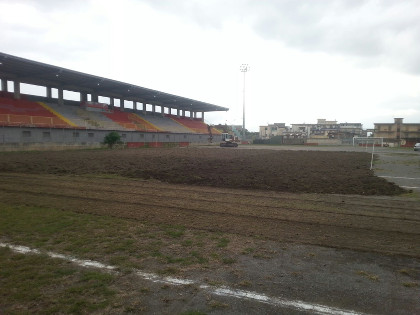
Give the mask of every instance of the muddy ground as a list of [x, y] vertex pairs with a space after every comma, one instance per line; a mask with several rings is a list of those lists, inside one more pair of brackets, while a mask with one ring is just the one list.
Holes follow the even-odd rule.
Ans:
[[12, 172], [42, 174], [113, 174], [131, 178], [154, 179], [165, 182], [205, 186], [279, 191], [284, 192], [375, 195], [394, 195], [404, 193], [403, 189], [376, 176], [369, 170], [371, 154], [363, 152], [282, 151], [264, 150], [237, 150], [229, 148], [220, 149], [194, 148], [123, 150], [96, 150], [53, 152], [14, 152], [0, 155], [0, 172]]
[[[270, 295], [290, 298], [363, 312], [381, 314], [412, 314], [420, 310], [418, 287], [410, 288], [404, 287], [403, 282], [417, 283], [420, 275], [420, 207], [416, 198], [407, 198], [399, 194], [406, 192], [397, 186], [375, 176], [369, 169], [370, 155], [362, 152], [324, 152], [216, 149], [189, 148], [185, 149], [154, 149], [140, 150], [9, 153], [0, 155], [0, 195], [2, 202], [9, 204], [23, 204], [50, 207], [71, 211], [126, 218], [141, 222], [182, 225], [188, 229], [222, 233], [234, 241], [237, 248], [247, 248], [246, 244], [261, 240], [259, 255], [252, 258], [242, 256], [233, 250], [231, 256], [236, 263], [218, 268], [186, 270], [181, 277], [199, 279], [213, 278], [228, 286], [246, 282], [252, 284], [250, 289]], [[291, 313], [269, 305], [243, 304], [228, 298], [222, 300], [229, 307], [220, 309], [208, 308], [209, 295], [175, 289], [172, 293], [156, 288], [156, 299], [148, 301], [147, 313], [179, 313], [186, 306], [212, 313]], [[156, 303], [163, 295], [171, 295], [171, 303]], [[368, 279], [365, 275], [376, 275], [376, 280]], [[410, 270], [410, 275], [403, 274], [398, 270]], [[183, 293], [182, 299], [175, 298]]]

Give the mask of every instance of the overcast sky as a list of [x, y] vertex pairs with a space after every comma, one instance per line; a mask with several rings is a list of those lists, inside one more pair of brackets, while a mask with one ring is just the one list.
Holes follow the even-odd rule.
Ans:
[[361, 122], [365, 128], [372, 128], [375, 122], [393, 122], [393, 117], [403, 117], [406, 123], [420, 123], [420, 0], [414, 0], [232, 0], [121, 0], [117, 1], [95, 0], [0, 0], [0, 51], [6, 53], [91, 74], [109, 78], [230, 108], [227, 113], [206, 114], [205, 118], [208, 123], [242, 124], [243, 78], [239, 65], [246, 63], [250, 65], [250, 71], [246, 73], [245, 86], [246, 128], [256, 132], [259, 126], [274, 122], [295, 123], [315, 123], [318, 118], [343, 122]]

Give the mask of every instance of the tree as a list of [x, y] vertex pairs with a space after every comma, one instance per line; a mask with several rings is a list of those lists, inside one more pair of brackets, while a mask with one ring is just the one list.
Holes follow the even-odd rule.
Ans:
[[113, 146], [113, 145], [120, 141], [120, 136], [117, 132], [113, 131], [111, 132], [105, 136], [104, 141], [105, 145], [106, 143], [111, 150]]

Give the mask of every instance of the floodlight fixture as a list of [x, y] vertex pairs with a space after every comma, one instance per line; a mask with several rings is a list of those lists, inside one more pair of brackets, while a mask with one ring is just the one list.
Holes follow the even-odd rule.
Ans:
[[242, 64], [240, 67], [240, 71], [242, 72], [246, 72], [250, 70], [249, 65], [247, 64]]

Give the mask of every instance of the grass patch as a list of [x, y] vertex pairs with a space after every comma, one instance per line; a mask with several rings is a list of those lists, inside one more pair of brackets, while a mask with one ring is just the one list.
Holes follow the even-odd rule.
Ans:
[[210, 300], [208, 303], [209, 306], [213, 309], [224, 309], [229, 308], [229, 305], [216, 300]]
[[414, 277], [417, 273], [415, 269], [405, 268], [403, 269], [398, 270], [399, 273], [407, 276]]
[[209, 285], [217, 287], [226, 285], [227, 284], [221, 281], [209, 279], [205, 278], [204, 281], [205, 279], [206, 283], [210, 284]]
[[193, 251], [189, 254], [196, 260], [197, 263], [202, 264], [208, 263], [209, 259], [203, 256], [198, 252], [197, 251]]
[[404, 287], [411, 288], [415, 288], [420, 287], [420, 285], [418, 283], [414, 282], [405, 282], [403, 283], [402, 283]]
[[236, 262], [236, 259], [229, 257], [226, 257], [222, 258], [223, 265], [224, 264], [232, 264]]
[[252, 285], [252, 283], [250, 281], [244, 280], [242, 281], [238, 284], [240, 287], [251, 287]]
[[[236, 262], [235, 256], [227, 250], [230, 240], [219, 233], [186, 230], [184, 226], [155, 225], [142, 221], [67, 211], [50, 208], [24, 205], [18, 206], [0, 203], [0, 229], [1, 241], [9, 244], [26, 246], [43, 251], [49, 251], [82, 259], [90, 259], [114, 266], [124, 275], [129, 274], [135, 269], [156, 272], [163, 276], [179, 274], [184, 266], [191, 268], [216, 268], [221, 265], [229, 265]], [[43, 313], [105, 313], [111, 309], [121, 311], [130, 306], [119, 300], [129, 293], [116, 292], [113, 276], [90, 271], [89, 269], [79, 268], [65, 262], [40, 255], [17, 255], [3, 248], [0, 253], [0, 305], [10, 305], [10, 313], [14, 313], [16, 305], [24, 305], [17, 312], [28, 312], [29, 306], [35, 303]], [[22, 280], [18, 277], [23, 277], [29, 280]]]
[[185, 231], [185, 227], [181, 226], [167, 226], [163, 229], [165, 229], [165, 234], [173, 238], [179, 238], [184, 235]]
[[217, 247], [222, 248], [223, 248], [227, 247], [230, 241], [226, 238], [223, 238], [219, 239], [219, 240], [217, 244]]
[[255, 252], [255, 248], [246, 248], [242, 250], [242, 254], [247, 255], [251, 254]]
[[[209, 233], [199, 233], [197, 241], [193, 239], [184, 239], [186, 228], [182, 226], [162, 225], [149, 225], [144, 222], [105, 216], [91, 215], [40, 207], [24, 206], [11, 206], [0, 203], [0, 210], [4, 219], [0, 221], [0, 233], [5, 236], [8, 243], [27, 246], [38, 249], [52, 251], [77, 257], [83, 259], [97, 260], [117, 267], [126, 272], [146, 266], [142, 261], [152, 259], [157, 268], [175, 268], [187, 265], [198, 264], [202, 265], [209, 263], [210, 255], [208, 248], [225, 247], [229, 243], [228, 239]], [[212, 263], [230, 263], [228, 259], [224, 261], [212, 259]], [[211, 236], [220, 241], [216, 244], [210, 241]], [[188, 247], [188, 252], [179, 249]]]
[[165, 276], [178, 274], [179, 272], [180, 271], [176, 268], [170, 267], [166, 267], [168, 268], [161, 269], [157, 271], [157, 274]]
[[357, 271], [356, 274], [360, 275], [365, 278], [375, 282], [378, 281], [379, 281], [379, 276], [372, 274], [367, 273], [369, 272], [363, 271]]
[[94, 272], [68, 264], [60, 260], [52, 259], [42, 255], [25, 254], [17, 254], [6, 248], [0, 248], [0, 277], [1, 281], [0, 290], [0, 304], [4, 313], [36, 313], [41, 312], [45, 314], [54, 313], [82, 313], [99, 312], [107, 308], [116, 301], [116, 291], [111, 288], [114, 281], [114, 275]]

